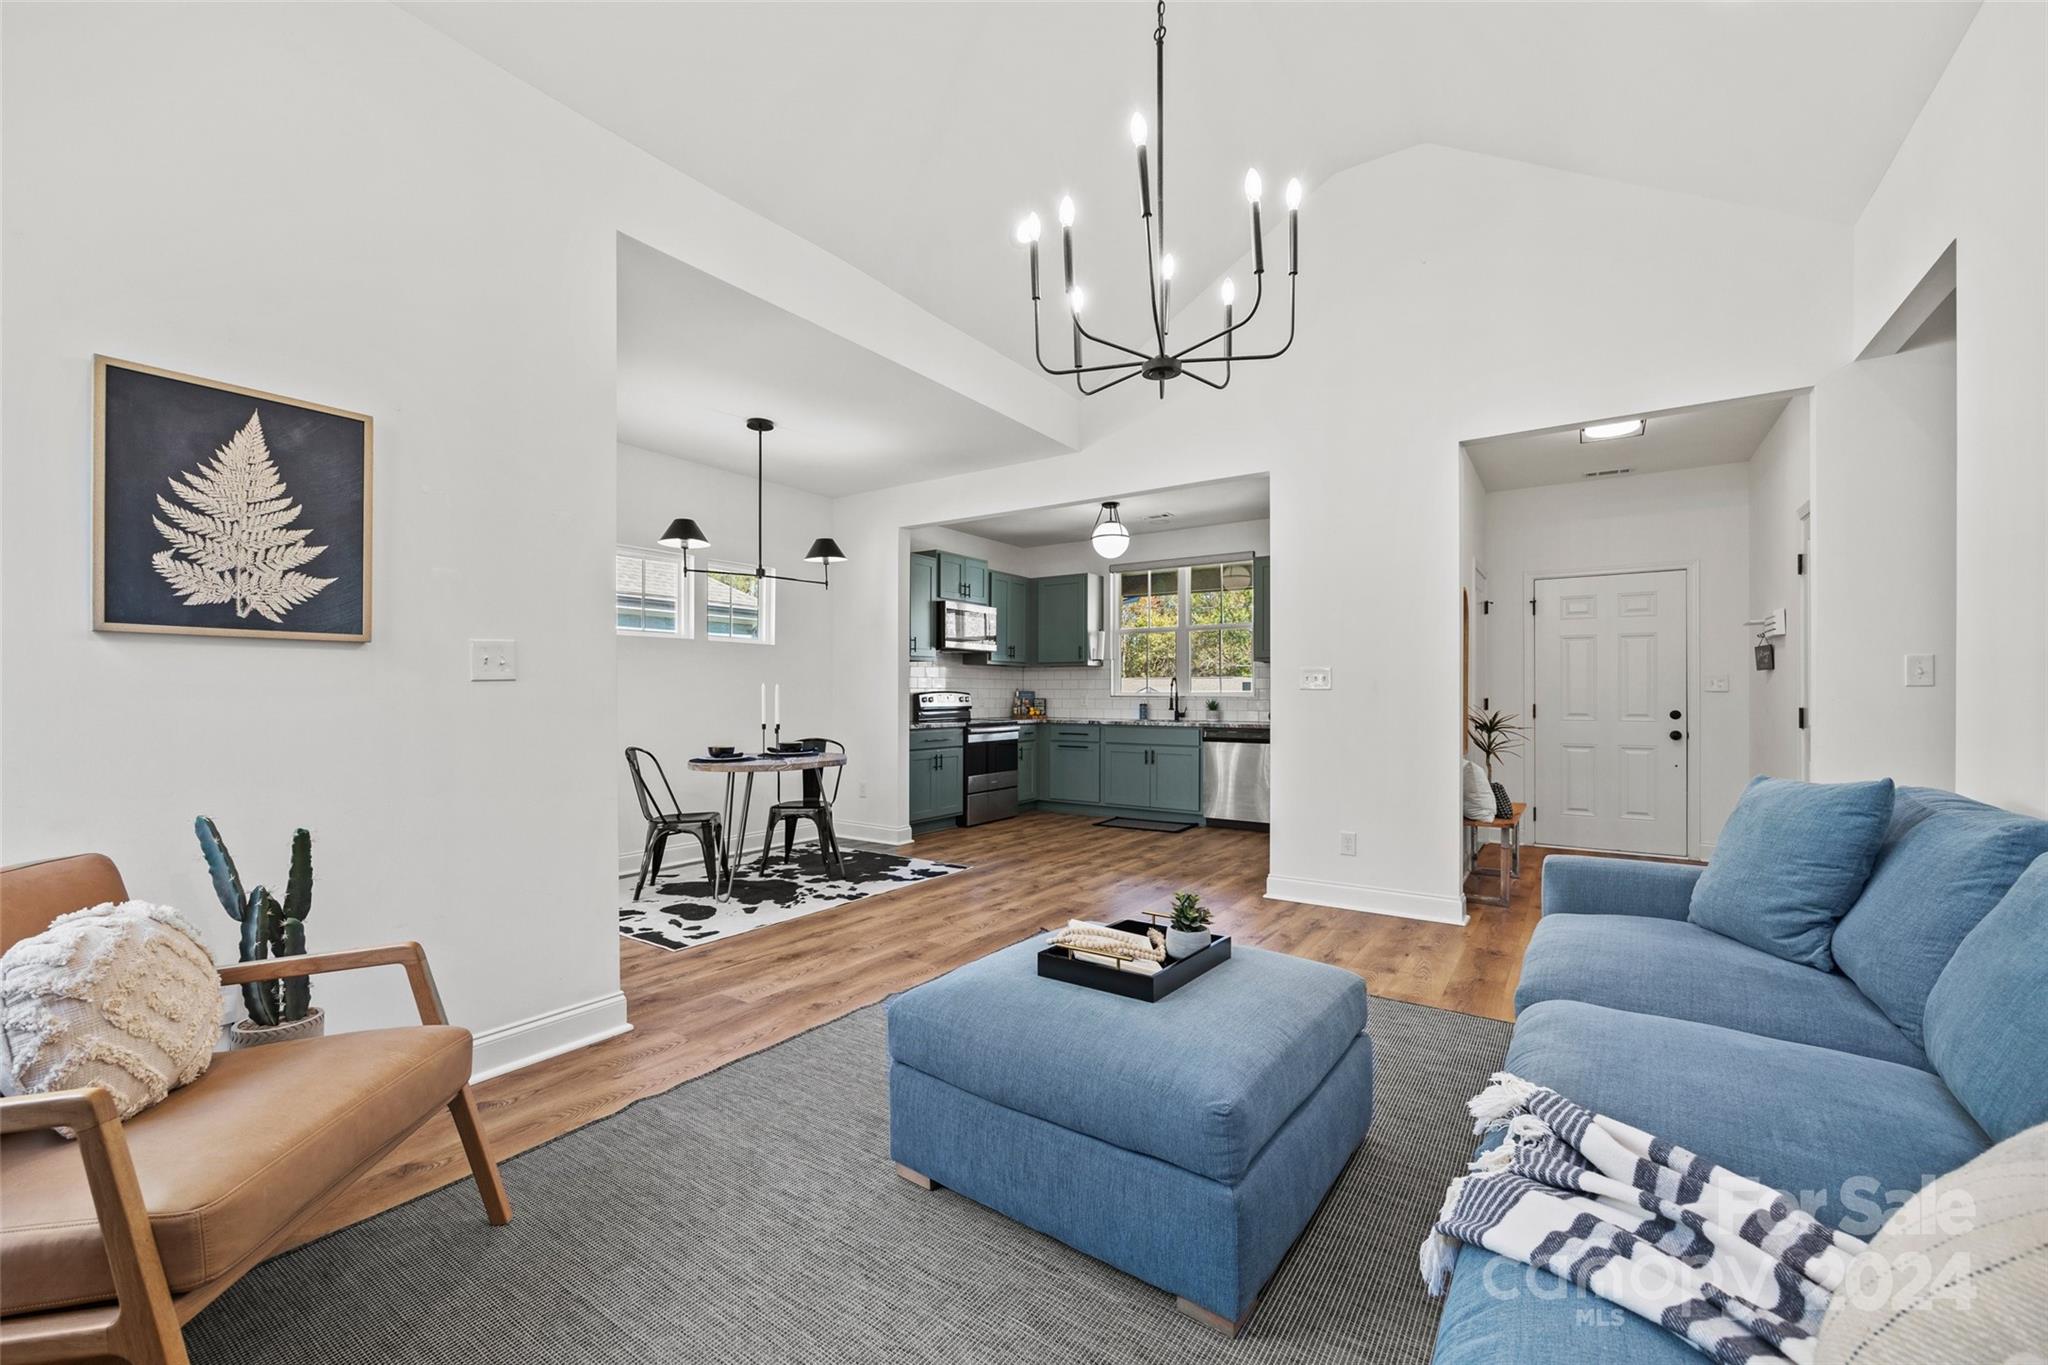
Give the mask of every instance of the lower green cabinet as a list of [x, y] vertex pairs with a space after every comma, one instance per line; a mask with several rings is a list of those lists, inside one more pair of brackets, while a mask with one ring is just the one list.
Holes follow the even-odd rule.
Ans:
[[1018, 800], [1020, 804], [1034, 803], [1039, 800], [1041, 756], [1036, 727], [1023, 727], [1023, 733], [1019, 743], [1018, 776]]
[[1106, 742], [1102, 747], [1102, 805], [1148, 809], [1194, 814], [1201, 810], [1201, 768], [1199, 747], [1180, 744], [1177, 731], [1165, 730], [1157, 743]]
[[1149, 750], [1137, 745], [1111, 743], [1102, 747], [1102, 802], [1107, 805], [1130, 807], [1148, 807], [1152, 805], [1152, 775]]
[[1187, 814], [1199, 814], [1201, 810], [1201, 752], [1199, 748], [1172, 748], [1162, 747], [1152, 750], [1153, 795], [1149, 804], [1156, 809], [1169, 810]]
[[936, 732], [912, 732], [908, 757], [908, 792], [909, 820], [913, 825], [929, 821], [958, 817], [964, 813], [964, 750], [959, 729]]
[[1042, 743], [1048, 743], [1043, 800], [1080, 804], [1100, 804], [1102, 799], [1102, 747], [1098, 740], [1062, 739], [1057, 732]]

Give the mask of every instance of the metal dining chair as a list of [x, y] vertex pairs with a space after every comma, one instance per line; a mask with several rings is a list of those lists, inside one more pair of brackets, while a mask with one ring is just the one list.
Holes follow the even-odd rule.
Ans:
[[[696, 837], [702, 848], [707, 877], [715, 889], [726, 869], [726, 846], [722, 818], [716, 811], [682, 812], [658, 759], [644, 748], [628, 747], [624, 752], [647, 830], [633, 900], [637, 900], [650, 879], [658, 879], [668, 837], [682, 832]], [[665, 808], [642, 771], [642, 760], [650, 766], [668, 802]]]
[[[792, 860], [798, 821], [809, 820], [816, 824], [821, 857], [836, 874], [844, 875], [844, 862], [837, 842], [832, 811], [844, 773], [844, 764], [833, 770], [831, 794], [825, 795], [823, 770], [805, 773], [805, 795], [797, 800], [774, 803], [769, 811], [757, 873], [766, 870], [778, 826], [783, 832], [783, 859]], [[798, 741], [805, 747], [845, 755], [847, 751], [842, 743], [828, 738], [812, 737]]]

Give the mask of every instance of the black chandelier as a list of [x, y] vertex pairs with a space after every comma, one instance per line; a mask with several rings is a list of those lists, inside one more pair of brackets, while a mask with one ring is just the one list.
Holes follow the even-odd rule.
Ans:
[[[754, 576], [760, 579], [824, 586], [829, 591], [829, 565], [846, 561], [846, 556], [832, 538], [821, 538], [814, 541], [803, 558], [807, 562], [823, 565], [821, 579], [801, 578], [769, 573], [765, 568], [764, 501], [764, 435], [776, 427], [771, 419], [756, 417], [747, 419], [746, 426], [757, 435], [757, 565]], [[670, 523], [657, 543], [667, 548], [683, 550], [683, 572], [686, 578], [689, 571], [688, 551], [707, 547], [710, 542], [694, 519], [678, 518]]]
[[[1072, 320], [1073, 365], [1065, 369], [1046, 365], [1039, 337], [1040, 278], [1038, 250], [1041, 222], [1034, 211], [1017, 227], [1017, 241], [1029, 246], [1035, 356], [1042, 369], [1052, 375], [1073, 377], [1081, 394], [1094, 395], [1135, 377], [1158, 382], [1163, 399], [1166, 381], [1184, 374], [1212, 388], [1222, 389], [1229, 383], [1232, 363], [1267, 360], [1283, 355], [1293, 344], [1298, 266], [1298, 209], [1302, 194], [1300, 180], [1290, 180], [1286, 188], [1289, 246], [1289, 329], [1286, 342], [1271, 352], [1243, 355], [1234, 353], [1234, 334], [1254, 318], [1263, 299], [1264, 256], [1261, 217], [1262, 182], [1256, 169], [1246, 172], [1244, 187], [1250, 208], [1255, 293], [1252, 306], [1241, 321], [1234, 320], [1235, 284], [1227, 277], [1222, 284], [1223, 329], [1175, 352], [1167, 347], [1170, 289], [1175, 270], [1175, 258], [1166, 248], [1164, 123], [1165, 2], [1159, 0], [1154, 38], [1157, 156], [1148, 161], [1148, 129], [1142, 111], [1132, 115], [1130, 130], [1137, 154], [1152, 322], [1151, 350], [1135, 349], [1093, 334], [1080, 322], [1085, 295], [1074, 279], [1073, 225], [1076, 206], [1069, 195], [1059, 203], [1064, 286]], [[1084, 356], [1083, 340], [1129, 357], [1090, 364]], [[1115, 373], [1117, 377], [1090, 389], [1083, 375]], [[1220, 381], [1190, 367], [1209, 364], [1222, 365]], [[1221, 353], [1200, 354], [1220, 340]]]

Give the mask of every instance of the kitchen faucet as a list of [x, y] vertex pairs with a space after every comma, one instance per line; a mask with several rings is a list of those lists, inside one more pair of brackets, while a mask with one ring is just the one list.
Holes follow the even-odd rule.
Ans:
[[1178, 721], [1185, 718], [1185, 713], [1181, 705], [1178, 691], [1177, 676], [1169, 681], [1169, 708], [1172, 719]]

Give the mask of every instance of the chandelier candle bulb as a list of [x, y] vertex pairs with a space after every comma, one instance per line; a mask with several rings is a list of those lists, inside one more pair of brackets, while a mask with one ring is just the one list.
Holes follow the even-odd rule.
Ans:
[[1286, 189], [1286, 202], [1288, 210], [1289, 247], [1290, 255], [1290, 275], [1298, 274], [1298, 210], [1302, 195], [1301, 182], [1297, 179], [1290, 179]]
[[1254, 275], [1263, 275], [1263, 235], [1260, 204], [1255, 196], [1251, 202], [1251, 217], [1254, 254]]

